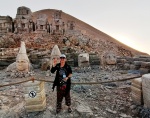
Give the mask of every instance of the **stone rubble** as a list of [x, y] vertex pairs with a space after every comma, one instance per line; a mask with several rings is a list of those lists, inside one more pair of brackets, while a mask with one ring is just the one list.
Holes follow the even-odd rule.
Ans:
[[[68, 63], [73, 67], [73, 73], [72, 82], [97, 82], [113, 80], [121, 80], [124, 78], [145, 74], [150, 72], [150, 56], [136, 51], [132, 49], [127, 48], [114, 40], [114, 39], [100, 31], [98, 31], [74, 18], [69, 18], [70, 16], [64, 13], [60, 10], [43, 10], [33, 13], [28, 7], [18, 7], [15, 20], [10, 17], [0, 16], [0, 53], [0, 69], [8, 68], [5, 70], [0, 70], [0, 78], [1, 84], [7, 84], [24, 80], [32, 76], [36, 76], [40, 77], [43, 76], [49, 80], [54, 80], [54, 74], [50, 74], [49, 70], [51, 65], [50, 62], [54, 55], [52, 50], [56, 44], [59, 48], [61, 53], [66, 54]], [[121, 117], [125, 118], [136, 117], [150, 117], [149, 110], [142, 107], [144, 106], [137, 105], [132, 98], [131, 85], [132, 87], [131, 81], [125, 81], [121, 82], [116, 82], [97, 85], [72, 85], [72, 106], [73, 112], [69, 114], [67, 112], [67, 108], [63, 103], [63, 108], [60, 114], [55, 114], [56, 92], [51, 91], [52, 83], [46, 83], [46, 110], [39, 112], [27, 113], [24, 107], [25, 100], [23, 88], [22, 84], [4, 87], [0, 87], [0, 117], [5, 118], [9, 117], [40, 118], [79, 118], [114, 118]], [[27, 50], [24, 49], [26, 56], [30, 61], [31, 63], [29, 67], [32, 68], [30, 72], [21, 72], [15, 69], [16, 67], [16, 57], [19, 51], [20, 41], [24, 41]], [[144, 99], [148, 105], [148, 93], [146, 89], [145, 97]], [[144, 83], [145, 88], [148, 89], [147, 85]], [[3, 26], [6, 22], [8, 27]], [[58, 58], [61, 54], [57, 54]]]

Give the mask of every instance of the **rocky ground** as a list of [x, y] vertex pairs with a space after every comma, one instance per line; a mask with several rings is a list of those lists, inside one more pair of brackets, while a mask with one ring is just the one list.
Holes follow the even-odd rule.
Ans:
[[[24, 107], [25, 102], [24, 99], [23, 85], [22, 84], [5, 87], [0, 87], [0, 117], [3, 118], [59, 118], [75, 118], [77, 117], [84, 118], [134, 118], [139, 117], [148, 118], [149, 110], [145, 109], [141, 106], [134, 105], [131, 96], [130, 91], [131, 81], [124, 81], [122, 82], [118, 82], [101, 84], [93, 85], [87, 84], [89, 85], [76, 85], [72, 84], [71, 96], [72, 98], [72, 106], [73, 112], [69, 114], [63, 100], [63, 108], [60, 114], [56, 114], [55, 110], [56, 102], [56, 91], [52, 92], [51, 88], [53, 84], [49, 83], [45, 83], [46, 96], [47, 100], [46, 103], [47, 103], [45, 111], [39, 112], [27, 113]], [[97, 66], [90, 68], [73, 68], [73, 73], [72, 82], [91, 82], [106, 81], [111, 79], [120, 78], [126, 78], [133, 75], [132, 73], [128, 73], [128, 71], [116, 70], [118, 71], [106, 71], [102, 70]], [[4, 70], [0, 70], [0, 78], [1, 84], [6, 84], [19, 81], [24, 80], [24, 78], [12, 78], [10, 74]], [[45, 79], [53, 80], [55, 75], [53, 74], [49, 75], [49, 71], [45, 71], [35, 70], [33, 74], [38, 74], [41, 76], [45, 76]]]

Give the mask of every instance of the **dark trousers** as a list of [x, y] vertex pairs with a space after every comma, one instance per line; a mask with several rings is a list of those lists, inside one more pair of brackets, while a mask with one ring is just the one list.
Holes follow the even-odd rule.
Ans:
[[70, 91], [66, 92], [66, 90], [63, 90], [59, 88], [61, 87], [57, 87], [57, 108], [58, 110], [61, 109], [62, 105], [63, 97], [65, 97], [65, 103], [68, 107], [69, 105], [70, 107], [71, 103]]

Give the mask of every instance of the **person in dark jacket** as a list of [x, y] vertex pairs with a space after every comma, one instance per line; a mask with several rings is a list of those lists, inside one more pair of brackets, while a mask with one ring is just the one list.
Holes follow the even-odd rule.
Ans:
[[55, 73], [53, 72], [57, 71], [56, 74], [52, 89], [53, 89], [53, 92], [56, 85], [57, 87], [57, 104], [56, 113], [59, 113], [61, 110], [63, 97], [65, 97], [65, 102], [68, 107], [68, 112], [71, 113], [72, 111], [70, 105], [71, 107], [71, 99], [70, 95], [71, 83], [72, 70], [70, 66], [66, 63], [66, 55], [62, 54], [61, 53], [60, 59], [60, 63], [56, 64], [57, 62], [57, 60], [55, 59], [53, 59], [53, 64], [51, 69], [51, 73]]

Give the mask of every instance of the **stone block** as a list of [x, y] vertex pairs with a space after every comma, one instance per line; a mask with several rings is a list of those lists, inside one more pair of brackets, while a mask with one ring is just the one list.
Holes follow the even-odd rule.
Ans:
[[137, 66], [141, 66], [142, 62], [143, 61], [134, 61], [134, 65]]
[[131, 90], [133, 94], [134, 93], [138, 95], [142, 95], [142, 89], [139, 89], [133, 86], [131, 86]]
[[141, 95], [136, 95], [138, 94], [131, 93], [131, 97], [133, 102], [138, 105], [142, 105], [143, 103], [143, 99]]
[[144, 107], [149, 108], [150, 108], [150, 74], [146, 74], [142, 76], [142, 87], [143, 95], [144, 103]]
[[130, 64], [126, 63], [124, 65], [124, 69], [127, 70], [131, 69], [130, 68]]
[[132, 86], [136, 86], [135, 87], [137, 86], [141, 88], [142, 88], [142, 79], [140, 78], [135, 78], [137, 79], [133, 79], [132, 82]]
[[26, 82], [24, 85], [25, 89], [24, 87], [25, 99], [25, 104], [26, 102], [25, 107], [27, 112], [31, 112], [40, 111], [44, 110], [46, 106], [46, 98], [44, 86], [44, 82], [38, 81], [31, 82], [30, 80], [30, 82]]
[[139, 69], [141, 74], [145, 74], [149, 73], [150, 69], [145, 68], [141, 68]]
[[142, 62], [141, 64], [141, 68], [150, 68], [150, 62]]
[[45, 99], [42, 104], [38, 104], [34, 105], [25, 106], [26, 111], [29, 112], [42, 111], [46, 108], [46, 99]]
[[142, 89], [142, 79], [141, 78], [137, 78], [132, 80], [131, 91], [131, 97], [134, 103], [138, 105], [142, 105], [143, 103]]
[[[45, 90], [43, 89], [40, 93], [36, 93], [36, 96], [32, 98], [32, 97], [29, 96], [29, 94], [25, 94], [25, 97], [26, 105], [32, 105], [41, 103], [45, 98]], [[32, 90], [31, 92], [33, 92]], [[35, 91], [34, 90], [34, 92], [35, 92]]]

